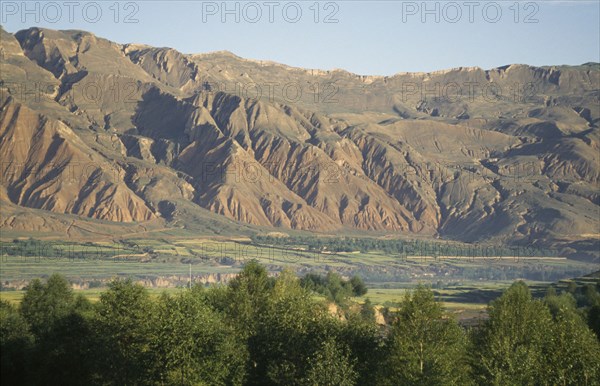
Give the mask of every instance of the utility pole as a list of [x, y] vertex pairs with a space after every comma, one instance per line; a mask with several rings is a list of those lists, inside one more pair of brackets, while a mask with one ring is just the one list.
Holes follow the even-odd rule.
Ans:
[[189, 289], [191, 289], [192, 281], [192, 277], [191, 270], [192, 266], [190, 262], [189, 267]]

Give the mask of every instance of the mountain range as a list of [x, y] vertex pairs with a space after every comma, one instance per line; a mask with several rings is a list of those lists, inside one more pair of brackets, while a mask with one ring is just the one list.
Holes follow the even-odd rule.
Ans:
[[0, 29], [0, 174], [0, 226], [6, 231], [88, 235], [179, 228], [211, 233], [241, 233], [269, 230], [438, 238], [462, 241], [557, 248], [566, 256], [597, 259], [600, 254], [599, 134], [600, 116], [600, 64], [539, 67], [517, 64], [491, 69], [459, 68], [429, 73], [401, 73], [391, 76], [361, 76], [341, 70], [328, 71], [298, 68], [271, 62], [244, 59], [226, 51], [194, 55], [140, 44], [117, 44], [84, 31], [31, 28], [12, 34]]

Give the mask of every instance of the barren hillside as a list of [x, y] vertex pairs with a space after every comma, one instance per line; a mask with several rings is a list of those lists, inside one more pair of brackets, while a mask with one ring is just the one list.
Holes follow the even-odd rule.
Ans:
[[338, 233], [354, 230], [406, 235], [415, 234], [474, 242], [499, 242], [561, 248], [569, 255], [597, 256], [599, 228], [600, 65], [541, 67], [511, 65], [495, 69], [461, 68], [431, 73], [404, 73], [389, 77], [361, 76], [342, 71], [316, 71], [242, 59], [228, 52], [187, 56], [172, 49], [117, 44], [83, 31], [56, 31], [34, 28], [13, 35], [1, 30], [0, 129], [2, 228], [29, 226], [14, 219], [25, 208], [40, 209], [37, 214], [48, 219], [48, 231], [68, 220], [56, 220], [56, 215], [77, 215], [80, 220], [186, 227], [193, 221], [221, 221], [213, 213], [241, 223], [267, 227]]

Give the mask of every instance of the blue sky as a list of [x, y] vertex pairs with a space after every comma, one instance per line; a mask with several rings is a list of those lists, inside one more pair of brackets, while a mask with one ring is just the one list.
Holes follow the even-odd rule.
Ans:
[[3, 1], [0, 7], [0, 22], [7, 31], [15, 32], [33, 25], [56, 29], [82, 29], [120, 43], [132, 42], [171, 47], [185, 53], [198, 53], [221, 50], [227, 50], [246, 58], [275, 61], [299, 67], [325, 69], [341, 68], [360, 74], [387, 75], [407, 71], [428, 71], [464, 66], [496, 67], [513, 63], [541, 65], [579, 64], [591, 61], [600, 62], [600, 1], [455, 1], [297, 1], [251, 1], [227, 2], [223, 8], [223, 1], [120, 1], [115, 8], [115, 1], [79, 2], [71, 9], [61, 0], [54, 2], [28, 2], [24, 10], [21, 1]]

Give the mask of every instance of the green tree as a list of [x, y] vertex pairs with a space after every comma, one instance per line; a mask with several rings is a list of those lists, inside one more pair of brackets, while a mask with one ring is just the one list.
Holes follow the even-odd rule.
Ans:
[[360, 314], [362, 319], [369, 322], [375, 322], [375, 309], [371, 302], [369, 298], [366, 298], [364, 304], [361, 305], [361, 307]]
[[567, 292], [559, 295], [547, 294], [544, 300], [550, 311], [553, 317], [557, 316], [561, 310], [576, 310], [576, 299], [571, 293]]
[[501, 297], [492, 302], [488, 309], [489, 318], [474, 337], [474, 366], [476, 367], [477, 379], [480, 384], [491, 385], [534, 385], [545, 378], [548, 372], [545, 354], [545, 344], [547, 339], [551, 339], [552, 317], [547, 306], [542, 301], [533, 300], [528, 287], [522, 282], [515, 282]]
[[596, 304], [592, 306], [589, 308], [587, 317], [588, 325], [595, 333], [598, 339], [600, 340], [600, 304]]
[[353, 295], [353, 291], [352, 284], [343, 280], [339, 274], [330, 271], [327, 275], [326, 280], [327, 284], [326, 285], [330, 295], [329, 299], [338, 304], [345, 304], [348, 298]]
[[258, 315], [262, 313], [266, 305], [275, 281], [269, 277], [265, 268], [254, 260], [247, 263], [242, 270], [239, 275], [230, 282], [224, 300], [220, 305], [230, 317], [234, 318], [238, 326], [242, 326], [244, 331], [249, 335], [255, 331], [258, 320]]
[[44, 283], [37, 279], [32, 281], [28, 286], [21, 305], [21, 312], [30, 325], [35, 337], [35, 344], [31, 351], [30, 360], [30, 365], [33, 370], [29, 372], [29, 380], [31, 384], [48, 384], [77, 385], [90, 379], [91, 371], [90, 336], [89, 313], [91, 309], [91, 303], [81, 296], [75, 297], [70, 284], [64, 277], [58, 274], [54, 274]]
[[308, 371], [312, 368], [317, 371], [314, 361], [310, 364], [309, 359], [318, 357], [317, 351], [322, 350], [322, 342], [328, 339], [334, 339], [339, 336], [341, 322], [328, 314], [325, 306], [314, 301], [310, 292], [301, 286], [299, 280], [292, 272], [285, 270], [279, 275], [267, 299], [262, 313], [258, 315], [257, 329], [253, 335], [248, 338], [248, 345], [251, 358], [248, 384], [255, 385], [284, 385], [297, 384], [308, 376]]
[[44, 334], [49, 332], [57, 321], [71, 313], [73, 309], [75, 299], [69, 282], [62, 276], [58, 274], [53, 274], [44, 285], [39, 279], [35, 279], [26, 287], [25, 292], [21, 305], [21, 312], [30, 325], [32, 331], [36, 337], [40, 337]]
[[337, 334], [337, 340], [347, 345], [350, 351], [350, 359], [353, 363], [358, 376], [356, 384], [363, 386], [378, 386], [377, 372], [384, 360], [386, 352], [384, 350], [382, 333], [379, 327], [371, 320], [366, 320], [363, 318], [350, 318], [345, 322], [341, 322], [339, 331]]
[[157, 369], [158, 377], [165, 384], [195, 385], [199, 384], [222, 385], [241, 385], [245, 375], [245, 367], [247, 359], [246, 349], [238, 334], [226, 324], [222, 316], [204, 302], [202, 290], [196, 289], [173, 296], [164, 295], [159, 299], [156, 312], [151, 350], [155, 358], [155, 363], [159, 365]]
[[29, 356], [34, 340], [26, 320], [13, 305], [4, 300], [0, 300], [0, 375], [1, 383], [7, 385], [23, 385], [28, 384]]
[[346, 305], [349, 297], [354, 296], [361, 296], [367, 293], [367, 289], [362, 279], [358, 276], [354, 276], [350, 280], [346, 281], [338, 274], [330, 271], [325, 277], [317, 274], [311, 273], [306, 274], [300, 281], [302, 286], [307, 289], [324, 295], [326, 298], [340, 305]]
[[307, 386], [352, 386], [356, 384], [358, 375], [354, 368], [355, 361], [352, 360], [348, 350], [344, 348], [333, 339], [328, 339], [323, 341], [319, 348], [308, 360], [308, 369], [306, 374], [301, 383]]
[[250, 342], [250, 351], [257, 364], [257, 372], [254, 380], [261, 385], [261, 378], [277, 385], [286, 385], [291, 384], [302, 378], [303, 373], [306, 368], [306, 359], [316, 346], [312, 340], [317, 339], [329, 326], [318, 324], [323, 315], [318, 313], [310, 293], [301, 286], [298, 279], [292, 272], [285, 270], [279, 276], [276, 281], [263, 314], [259, 316], [259, 324], [257, 333]]
[[73, 312], [55, 322], [51, 330], [38, 340], [36, 347], [36, 383], [42, 385], [55, 384], [66, 385], [72, 385], [91, 384], [93, 376], [93, 364], [95, 360], [94, 341], [93, 342], [91, 319], [84, 313], [74, 310]]
[[550, 385], [595, 385], [600, 384], [600, 344], [593, 333], [588, 327], [585, 321], [577, 311], [573, 302], [566, 306], [559, 308], [556, 312], [551, 330], [546, 333], [549, 338], [545, 342], [545, 357], [548, 364], [548, 372], [545, 376], [545, 382]]
[[128, 280], [116, 280], [110, 283], [108, 290], [101, 294], [93, 322], [96, 330], [96, 338], [98, 361], [98, 370], [103, 382], [112, 384], [129, 385], [148, 382], [149, 372], [151, 368], [150, 358], [150, 343], [151, 323], [154, 307], [144, 287]]
[[227, 321], [244, 340], [248, 351], [248, 362], [246, 366], [248, 373], [248, 384], [260, 384], [267, 381], [266, 377], [266, 358], [269, 354], [264, 347], [264, 341], [262, 335], [262, 320], [266, 317], [268, 306], [272, 296], [275, 280], [269, 277], [265, 268], [255, 261], [249, 261], [237, 277], [230, 281], [226, 289], [212, 288], [207, 295], [207, 301], [218, 309], [225, 313]]
[[363, 281], [360, 277], [355, 275], [350, 279], [350, 283], [352, 287], [354, 296], [361, 296], [365, 295], [368, 291], [367, 287]]
[[440, 304], [436, 302], [433, 293], [430, 289], [420, 286], [411, 293], [407, 294], [397, 315], [387, 342], [387, 357], [383, 369], [384, 380], [380, 383], [394, 385], [466, 385], [469, 381], [469, 368], [467, 362], [467, 342], [466, 335], [453, 319], [445, 314]]

